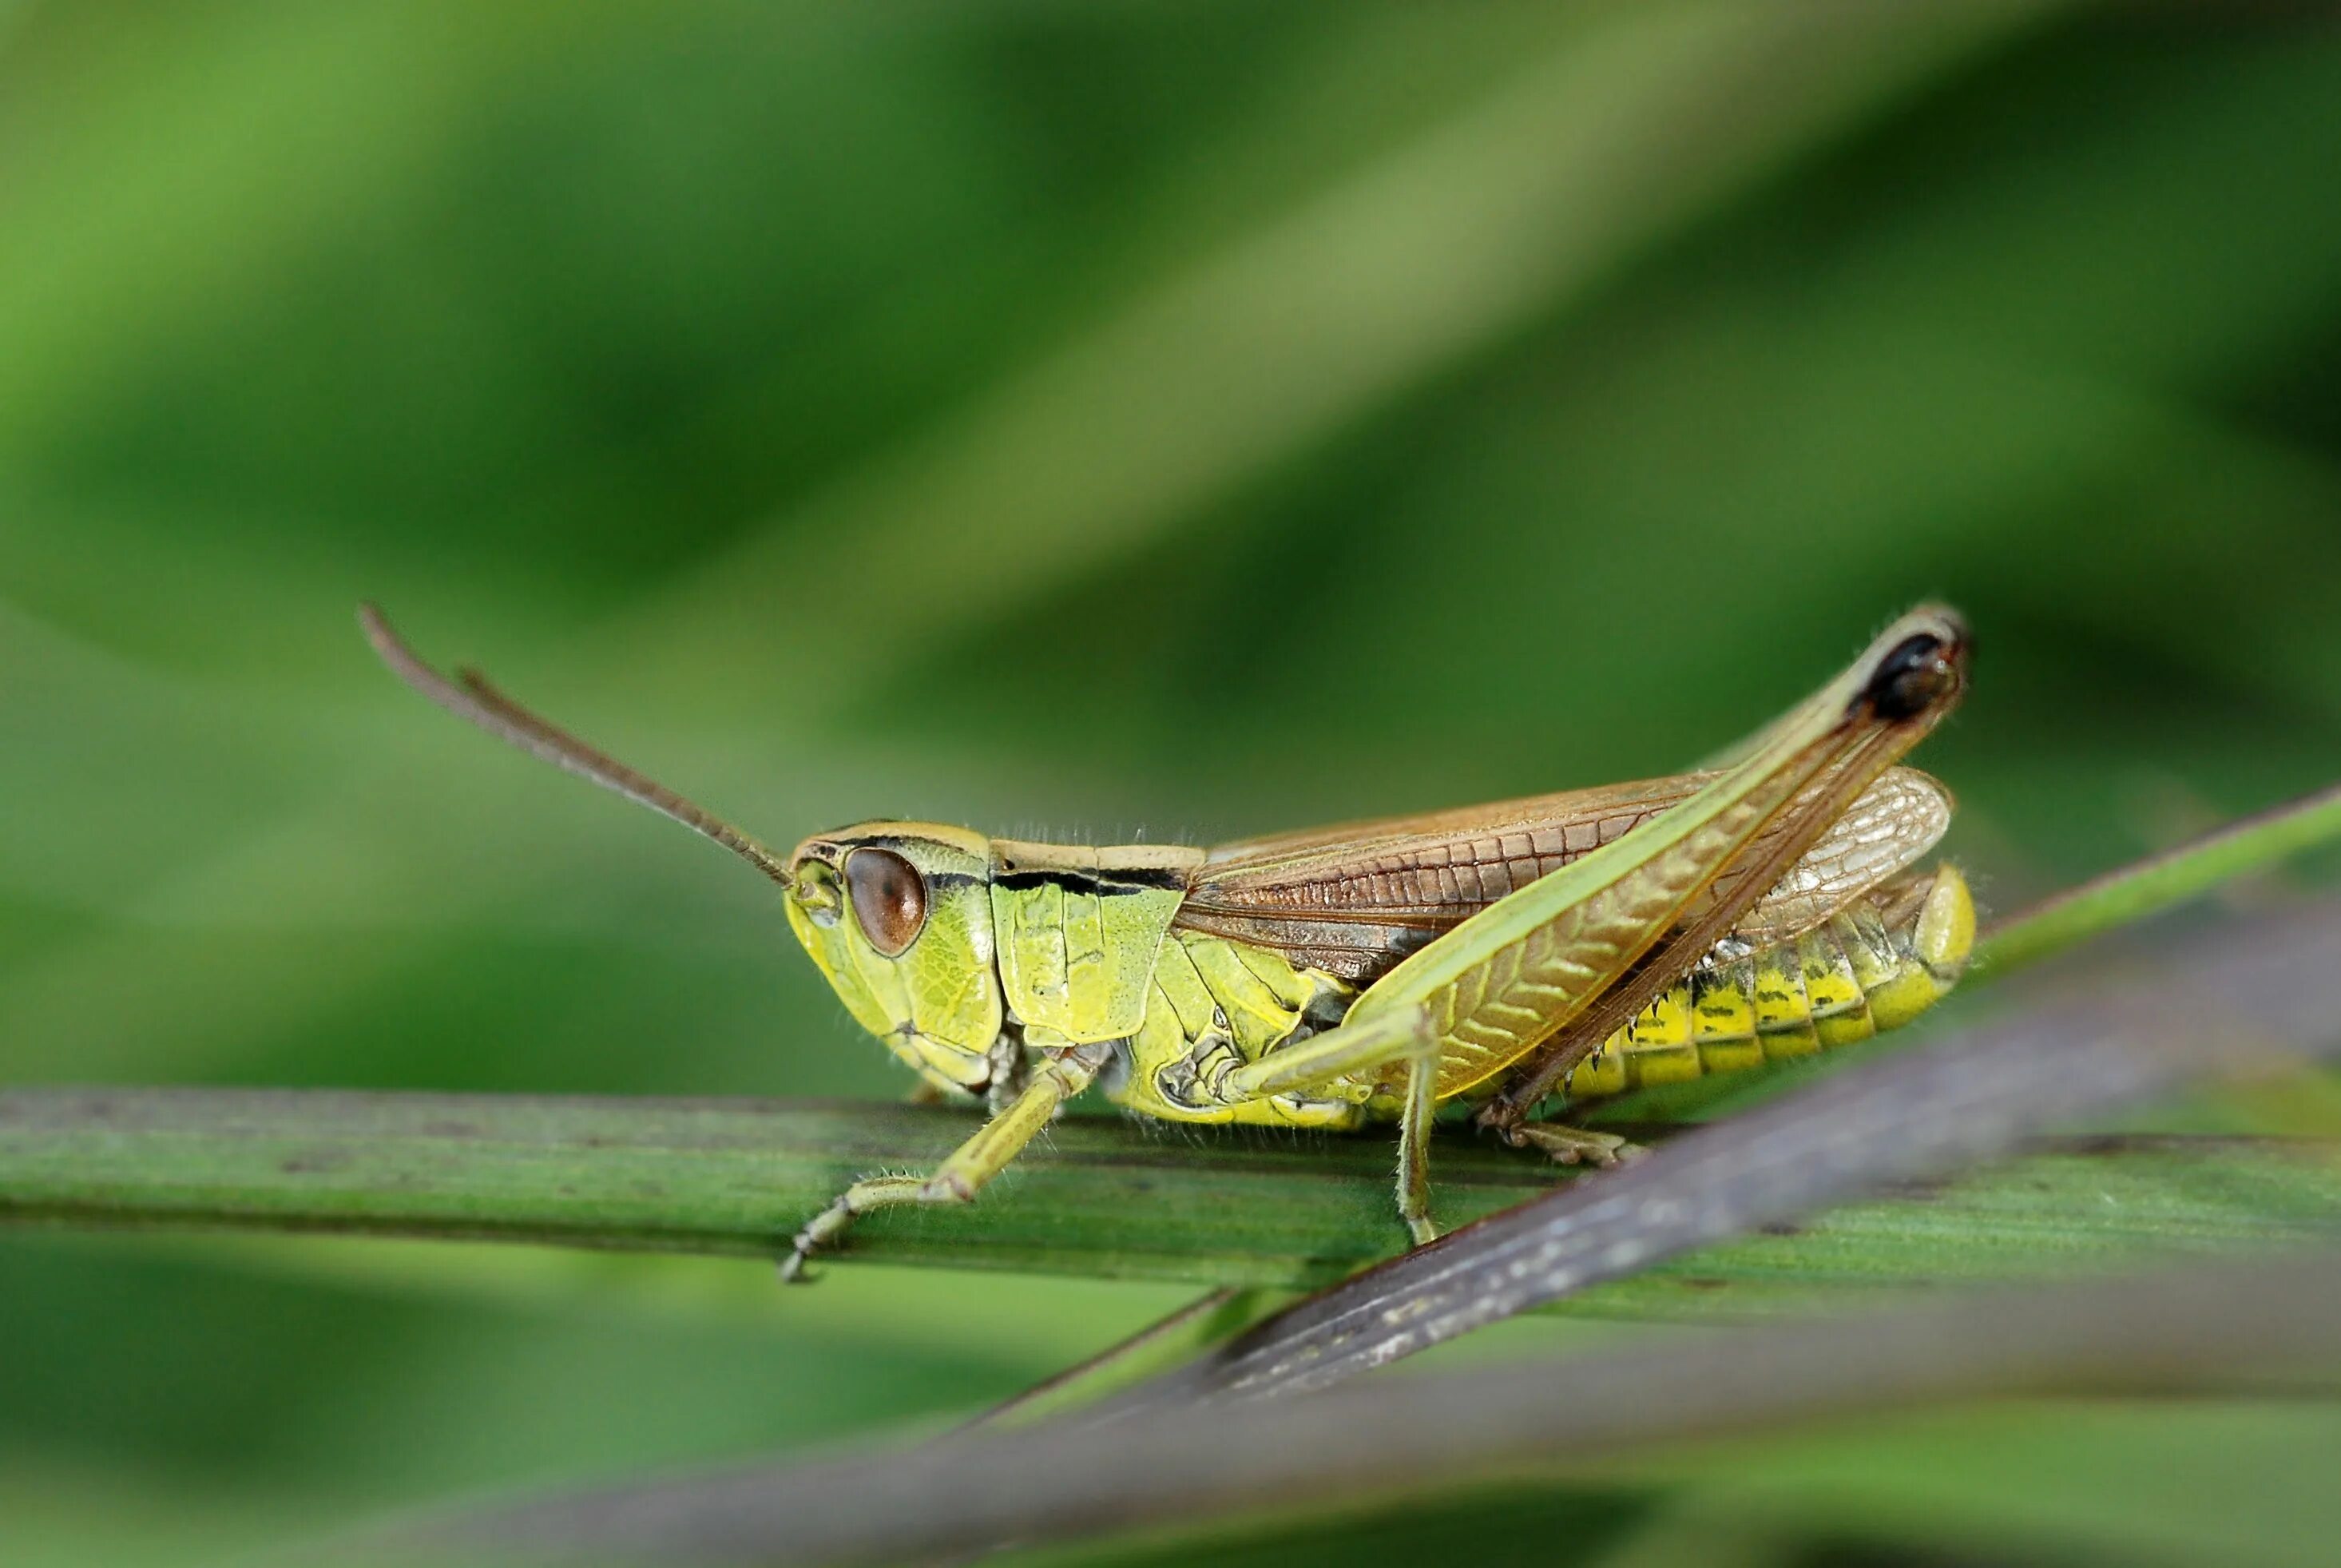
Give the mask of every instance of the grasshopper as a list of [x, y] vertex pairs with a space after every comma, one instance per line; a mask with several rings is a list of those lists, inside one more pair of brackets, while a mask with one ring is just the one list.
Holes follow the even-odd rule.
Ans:
[[521, 706], [469, 668], [451, 679], [424, 664], [368, 604], [360, 620], [382, 659], [424, 696], [514, 744], [680, 822], [747, 860], [781, 886], [788, 924], [852, 1016], [919, 1075], [923, 1093], [986, 1103], [990, 1119], [931, 1174], [857, 1180], [796, 1234], [781, 1265], [791, 1279], [865, 1212], [897, 1204], [969, 1203], [1073, 1097], [1093, 1084], [1130, 1113], [1169, 1121], [1348, 1130], [1380, 1121], [1399, 1125], [1398, 1212], [1417, 1243], [1434, 1238], [1426, 1157], [1436, 1107], [1457, 1100], [1507, 1142], [1565, 1163], [1609, 1164], [1629, 1150], [1620, 1139], [1534, 1116], [1556, 1091], [1574, 1101], [1811, 1053], [1907, 1023], [1951, 989], [1973, 946], [1975, 910], [1956, 867], [1914, 868], [1947, 829], [1953, 804], [1942, 784], [1897, 763], [1955, 706], [1965, 687], [1969, 635], [1949, 609], [1924, 605], [1893, 623], [1846, 671], [1708, 771], [1201, 848], [1165, 845], [1093, 847], [1015, 841], [931, 823], [876, 820], [812, 835], [784, 856]]

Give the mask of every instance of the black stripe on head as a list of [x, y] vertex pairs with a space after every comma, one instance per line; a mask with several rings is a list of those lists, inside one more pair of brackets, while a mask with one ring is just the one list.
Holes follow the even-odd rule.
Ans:
[[971, 874], [953, 871], [928, 871], [922, 874], [930, 888], [936, 890], [954, 889], [984, 883], [988, 879]]
[[1100, 874], [1063, 870], [1001, 873], [992, 879], [994, 885], [1011, 892], [1030, 891], [1051, 884], [1070, 891], [1108, 896], [1150, 891], [1184, 892], [1189, 881], [1184, 872], [1168, 869], [1135, 868]]

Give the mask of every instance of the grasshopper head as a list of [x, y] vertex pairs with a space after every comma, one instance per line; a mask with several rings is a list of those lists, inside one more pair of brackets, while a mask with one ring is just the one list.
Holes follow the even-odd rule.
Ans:
[[942, 1084], [980, 1091], [991, 1074], [989, 1054], [1002, 1027], [1002, 1004], [996, 974], [989, 881], [991, 859], [989, 841], [968, 830], [927, 824], [873, 822], [816, 835], [798, 845], [791, 857], [785, 903], [791, 926], [854, 1018], [923, 1074]]

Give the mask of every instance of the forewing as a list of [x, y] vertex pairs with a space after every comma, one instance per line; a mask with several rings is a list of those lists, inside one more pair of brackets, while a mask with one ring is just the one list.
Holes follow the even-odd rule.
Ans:
[[1687, 797], [1713, 775], [1694, 774], [1549, 794], [1421, 815], [1390, 818], [1245, 842], [1214, 849], [1198, 869], [1177, 924], [1272, 949], [1348, 979], [1365, 979], [1494, 901], [1620, 837]]
[[[1214, 850], [1200, 866], [1177, 924], [1270, 948], [1350, 980], [1371, 979], [1412, 950], [1509, 894], [1622, 836], [1715, 779], [1714, 773], [1694, 773], [1413, 817], [1400, 817], [1239, 844]], [[1895, 768], [1883, 774], [1746, 915], [1739, 929], [1753, 940], [1777, 940], [1800, 933], [1927, 852], [1948, 826], [1951, 802], [1942, 784], [1915, 769]], [[1732, 896], [1731, 873], [1715, 887], [1716, 896]]]
[[1919, 770], [1897, 767], [1875, 781], [1771, 889], [1735, 923], [1732, 935], [1758, 945], [1789, 940], [1813, 929], [1855, 900], [1918, 861], [1938, 843], [1949, 825], [1954, 804], [1945, 785]]

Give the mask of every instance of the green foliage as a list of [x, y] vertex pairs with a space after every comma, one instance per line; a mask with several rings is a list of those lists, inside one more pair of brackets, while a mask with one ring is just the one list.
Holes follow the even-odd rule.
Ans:
[[[2324, 28], [2013, 5], [1948, 7], [1204, 5], [806, 8], [634, 2], [0, 7], [0, 1080], [888, 1098], [902, 1086], [785, 941], [767, 890], [697, 845], [431, 713], [373, 666], [348, 620], [357, 598], [769, 839], [887, 811], [1015, 830], [1198, 840], [1670, 770], [1746, 731], [1921, 595], [1957, 603], [1980, 634], [1976, 694], [1920, 759], [1959, 792], [1954, 849], [1999, 910], [2333, 778], [2341, 757], [2341, 40]], [[0, 1235], [0, 1510], [15, 1562], [189, 1562], [396, 1501], [952, 1420], [1114, 1340], [1180, 1298], [1169, 1287], [868, 1268], [782, 1297], [758, 1263]], [[1895, 1553], [2130, 1561], [2149, 1527], [2168, 1557], [2290, 1563], [2331, 1540], [2323, 1405], [1984, 1412], [1690, 1459], [1518, 1513], [1588, 1563]], [[2330, 1108], [2306, 1097], [2196, 1116], [2330, 1134]], [[1516, 1496], [1437, 1538], [1506, 1561]], [[1574, 1341], [1587, 1324], [1537, 1323], [1506, 1345]]]
[[[965, 1115], [931, 1107], [217, 1091], [27, 1091], [0, 1094], [0, 1218], [29, 1223], [356, 1233], [773, 1257], [777, 1241], [861, 1171], [935, 1164], [970, 1131]], [[2227, 1247], [2315, 1238], [2341, 1220], [2341, 1154], [2330, 1142], [2193, 1135], [2090, 1138], [2042, 1149], [2019, 1165], [1831, 1213], [1811, 1229], [1732, 1244], [1570, 1300], [1565, 1311], [1629, 1318], [1732, 1317], [1809, 1306], [1849, 1289], [2113, 1263], [2157, 1247]], [[1154, 1126], [1091, 1117], [1062, 1123], [979, 1207], [884, 1212], [854, 1235], [849, 1265], [910, 1263], [1291, 1290], [1326, 1285], [1400, 1249], [1404, 1234], [1387, 1209], [1387, 1150], [1368, 1139], [1232, 1133], [1174, 1143]], [[1570, 1175], [1458, 1130], [1439, 1150], [1439, 1215], [1450, 1229], [1525, 1201]]]

